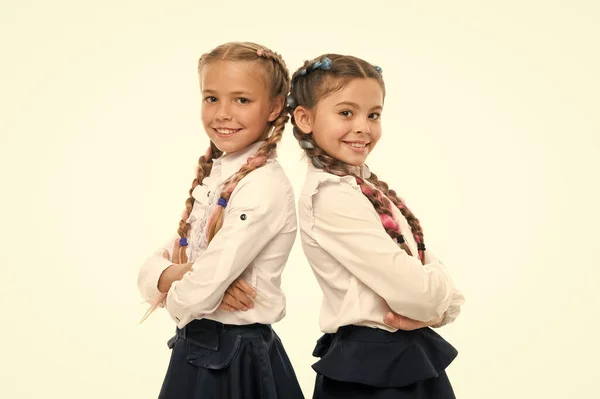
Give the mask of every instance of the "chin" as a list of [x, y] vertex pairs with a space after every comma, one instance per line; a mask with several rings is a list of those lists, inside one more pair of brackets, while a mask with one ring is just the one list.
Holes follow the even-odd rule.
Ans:
[[366, 157], [347, 157], [344, 159], [342, 159], [342, 161], [350, 166], [362, 166], [366, 160]]

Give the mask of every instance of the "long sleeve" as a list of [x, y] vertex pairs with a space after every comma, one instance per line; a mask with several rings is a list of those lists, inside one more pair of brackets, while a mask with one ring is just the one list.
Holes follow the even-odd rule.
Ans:
[[213, 313], [218, 307], [228, 286], [249, 266], [260, 252], [278, 233], [285, 224], [286, 213], [280, 207], [290, 201], [285, 190], [279, 189], [281, 182], [262, 168], [253, 172], [240, 182], [234, 191], [226, 207], [223, 225], [206, 249], [194, 262], [191, 272], [186, 274], [180, 281], [174, 282], [167, 296], [166, 307], [173, 319], [182, 327], [189, 320]]
[[359, 280], [384, 299], [393, 311], [416, 320], [425, 321], [440, 317], [449, 309], [453, 295], [453, 285], [445, 268], [439, 261], [424, 265], [416, 258], [409, 255], [396, 244], [385, 231], [376, 212], [366, 197], [361, 194], [358, 188], [345, 181], [321, 183], [312, 199], [313, 217], [311, 230], [317, 243]]
[[[163, 271], [171, 265], [173, 243], [178, 236], [174, 236], [168, 241], [152, 255], [148, 257], [140, 269], [138, 275], [138, 288], [144, 300], [151, 302], [161, 294], [158, 288], [158, 281]], [[169, 255], [168, 259], [163, 258], [163, 253], [166, 251]]]

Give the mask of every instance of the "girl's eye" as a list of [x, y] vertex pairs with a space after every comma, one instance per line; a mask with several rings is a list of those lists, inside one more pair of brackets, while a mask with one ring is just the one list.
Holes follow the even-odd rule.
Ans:
[[205, 98], [205, 101], [209, 103], [212, 103], [217, 101], [217, 98], [213, 96], [209, 96]]
[[349, 117], [352, 116], [352, 111], [346, 110], [342, 111], [341, 110], [340, 115], [341, 115], [345, 117]]
[[251, 101], [249, 99], [245, 98], [238, 98], [237, 101], [241, 104], [247, 104]]
[[370, 119], [375, 120], [379, 120], [381, 116], [381, 114], [379, 113], [371, 113], [369, 116]]

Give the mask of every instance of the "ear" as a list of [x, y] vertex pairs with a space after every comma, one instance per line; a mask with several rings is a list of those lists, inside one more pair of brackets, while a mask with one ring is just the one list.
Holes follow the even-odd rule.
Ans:
[[271, 112], [269, 115], [269, 122], [271, 122], [275, 121], [280, 114], [283, 108], [284, 101], [284, 97], [280, 96], [279, 96], [274, 99], [272, 106]]
[[311, 111], [306, 108], [302, 106], [298, 106], [294, 111], [294, 119], [298, 128], [305, 134], [309, 134], [312, 133], [312, 115]]

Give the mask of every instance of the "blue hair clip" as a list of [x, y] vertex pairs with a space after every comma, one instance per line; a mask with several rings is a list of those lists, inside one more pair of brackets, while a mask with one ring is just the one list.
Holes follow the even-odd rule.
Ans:
[[332, 63], [332, 61], [327, 57], [325, 57], [321, 62], [320, 68], [323, 70], [327, 70], [331, 69]]
[[187, 238], [185, 237], [181, 237], [179, 241], [179, 245], [183, 247], [188, 245]]
[[320, 61], [316, 61], [311, 67], [310, 65], [310, 70], [322, 69], [323, 70], [328, 70], [331, 68], [332, 64], [331, 60], [327, 57], [325, 57]]
[[321, 61], [316, 61], [311, 65], [307, 68], [303, 69], [298, 72], [298, 75], [302, 76], [306, 75], [309, 72], [318, 69], [325, 70], [329, 70], [332, 66], [332, 62], [328, 57], [324, 57]]
[[221, 197], [218, 200], [217, 204], [223, 207], [224, 209], [227, 205], [227, 200], [225, 198]]
[[381, 73], [382, 75], [382, 68], [378, 66], [374, 66], [374, 67], [380, 75]]

